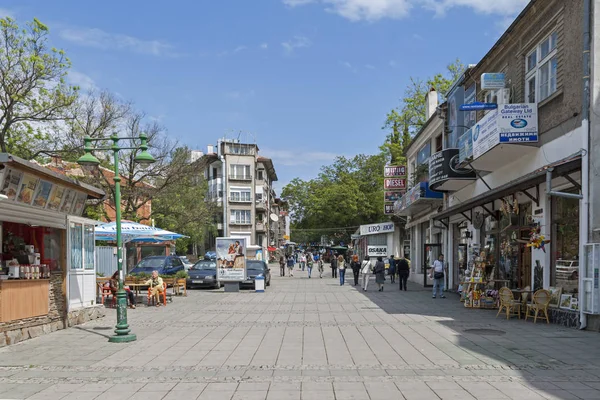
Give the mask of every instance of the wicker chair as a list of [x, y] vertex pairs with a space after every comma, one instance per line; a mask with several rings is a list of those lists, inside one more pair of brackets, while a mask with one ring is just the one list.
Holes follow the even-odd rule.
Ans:
[[515, 300], [513, 294], [511, 290], [505, 287], [504, 287], [499, 290], [499, 295], [500, 301], [499, 310], [497, 316], [504, 310], [506, 314], [507, 319], [509, 319], [511, 315], [518, 315], [520, 320], [521, 314], [521, 303]]
[[551, 300], [551, 294], [548, 290], [540, 289], [534, 293], [533, 298], [533, 303], [527, 305], [527, 309], [526, 313], [525, 320], [530, 316], [530, 312], [533, 312], [534, 322], [535, 324], [537, 321], [538, 315], [540, 315], [540, 318], [545, 319], [547, 323], [549, 323], [548, 310], [549, 304]]

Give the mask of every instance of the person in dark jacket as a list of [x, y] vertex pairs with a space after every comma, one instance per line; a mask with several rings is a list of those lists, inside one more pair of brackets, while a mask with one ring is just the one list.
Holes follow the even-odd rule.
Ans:
[[394, 255], [390, 255], [389, 258], [389, 265], [388, 274], [390, 277], [392, 285], [394, 282], [395, 284], [396, 266], [397, 260], [395, 260]]
[[407, 282], [410, 272], [410, 266], [405, 256], [403, 256], [397, 263], [397, 269], [399, 284], [399, 289], [406, 291], [407, 289]]
[[359, 283], [359, 277], [361, 264], [359, 263], [359, 259], [358, 255], [353, 255], [351, 263], [351, 267], [353, 272], [354, 282], [354, 286], [357, 286]]
[[382, 257], [378, 257], [374, 268], [374, 272], [376, 276], [376, 282], [379, 288], [379, 292], [384, 290], [385, 276], [385, 264], [383, 261]]
[[282, 255], [279, 260], [280, 270], [280, 276], [283, 277], [285, 276], [285, 271], [286, 261], [284, 256]]
[[337, 266], [338, 268], [337, 260], [337, 256], [334, 254], [331, 258], [330, 264], [332, 271], [332, 278], [337, 278]]

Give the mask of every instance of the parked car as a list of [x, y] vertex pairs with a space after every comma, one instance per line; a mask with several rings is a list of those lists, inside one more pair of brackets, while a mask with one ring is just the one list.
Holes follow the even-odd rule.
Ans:
[[181, 260], [184, 265], [184, 267], [186, 271], [190, 269], [193, 265], [193, 263], [189, 261], [187, 257], [185, 256], [178, 256], [180, 260]]
[[245, 288], [250, 288], [255, 289], [255, 278], [260, 275], [264, 276], [265, 282], [265, 286], [270, 286], [271, 280], [271, 276], [269, 267], [265, 261], [257, 260], [246, 260], [247, 279], [240, 283], [240, 287]]
[[216, 260], [217, 257], [216, 252], [212, 251], [208, 251], [207, 253], [206, 251], [204, 258], [208, 260]]
[[185, 270], [184, 265], [178, 256], [151, 256], [145, 258], [136, 265], [128, 274], [137, 274], [142, 273], [151, 274], [154, 270], [158, 271], [159, 275], [175, 275], [177, 272]]
[[201, 287], [220, 288], [220, 283], [217, 279], [217, 265], [215, 260], [200, 260], [189, 269], [188, 272], [187, 287], [190, 288]]

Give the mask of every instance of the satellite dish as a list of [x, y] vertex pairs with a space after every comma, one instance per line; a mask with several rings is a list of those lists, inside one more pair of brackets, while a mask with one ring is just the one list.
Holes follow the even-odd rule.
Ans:
[[274, 222], [278, 222], [279, 218], [277, 215], [272, 213], [271, 215], [270, 213], [270, 219]]

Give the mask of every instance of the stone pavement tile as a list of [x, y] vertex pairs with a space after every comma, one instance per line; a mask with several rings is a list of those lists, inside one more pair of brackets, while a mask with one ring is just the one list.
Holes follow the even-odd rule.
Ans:
[[302, 391], [301, 394], [301, 400], [336, 400], [335, 395], [333, 391]]
[[195, 383], [181, 382], [175, 385], [171, 390], [172, 392], [175, 391], [198, 391], [202, 392], [207, 387], [207, 383]]
[[[66, 392], [39, 392], [34, 395], [27, 398], [29, 400], [60, 400], [70, 394]], [[1, 393], [0, 398], [4, 398]]]
[[111, 383], [86, 383], [76, 391], [80, 392], [78, 391], [89, 392], [105, 392], [110, 389], [115, 385]]
[[244, 373], [243, 378], [260, 377], [272, 377], [274, 372], [273, 370], [248, 370]]
[[196, 399], [199, 400], [231, 400], [234, 394], [233, 392], [229, 391], [206, 391], [206, 390]]
[[365, 376], [376, 377], [387, 376], [387, 372], [385, 370], [381, 369], [359, 369], [358, 372], [360, 376]]
[[133, 394], [130, 398], [130, 400], [161, 400], [169, 393], [166, 391], [157, 391], [153, 392], [137, 392]]
[[270, 386], [269, 392], [274, 391], [278, 392], [293, 391], [300, 391], [301, 389], [301, 382], [272, 382]]
[[435, 389], [434, 392], [440, 399], [445, 400], [475, 400], [476, 398], [472, 396], [466, 391], [462, 389]]
[[266, 400], [268, 393], [267, 391], [249, 391], [239, 392], [239, 391], [234, 394], [232, 400]]
[[588, 399], [600, 399], [600, 391], [599, 391], [592, 389], [590, 390], [567, 390], [572, 394], [573, 394], [578, 397], [578, 398], [587, 400]]
[[430, 388], [435, 391], [440, 390], [462, 390], [462, 389], [457, 383], [448, 381], [429, 381], [425, 383], [430, 387], [428, 388]]
[[585, 385], [589, 386], [590, 388], [600, 390], [600, 382], [585, 382]]
[[379, 400], [398, 399], [402, 399], [403, 397], [397, 387], [393, 382], [366, 382], [365, 384], [370, 400]]
[[111, 389], [111, 393], [120, 392], [132, 392], [134, 393], [138, 391], [147, 384], [141, 383], [117, 383], [113, 385]]
[[310, 392], [317, 391], [328, 391], [333, 392], [333, 387], [332, 383], [326, 382], [303, 382], [301, 386], [302, 390], [302, 392], [306, 391]]
[[66, 400], [91, 400], [95, 399], [99, 397], [103, 394], [103, 392], [95, 391], [97, 392], [91, 391], [78, 391], [76, 392], [69, 393], [64, 397], [61, 399]]
[[392, 370], [386, 370], [387, 375], [392, 376], [416, 376], [416, 372], [413, 370], [391, 369]]
[[330, 371], [330, 375], [333, 376], [343, 377], [350, 376], [358, 376], [358, 370], [354, 369], [331, 369]]
[[365, 385], [361, 382], [335, 382], [334, 381], [333, 386], [335, 392], [342, 391], [365, 391]]
[[368, 394], [366, 390], [363, 389], [362, 391], [347, 391], [345, 390], [341, 391], [335, 390], [335, 399], [338, 400], [370, 400], [369, 394]]
[[299, 390], [289, 391], [269, 390], [267, 397], [267, 400], [301, 400], [301, 391]]
[[209, 383], [206, 388], [205, 391], [215, 392], [228, 391], [235, 392], [238, 386], [238, 383]]
[[298, 369], [296, 370], [275, 370], [273, 376], [277, 377], [278, 376], [286, 376], [297, 377], [302, 376], [302, 371]]
[[138, 390], [141, 392], [168, 392], [174, 388], [176, 384], [177, 383], [148, 383], [140, 389]]
[[27, 398], [41, 392], [49, 387], [51, 385], [45, 384], [28, 383], [24, 385], [19, 385], [9, 390], [5, 391], [1, 393], [1, 398], [8, 399], [22, 399]]
[[180, 400], [195, 399], [201, 395], [202, 391], [200, 390], [191, 390], [186, 392], [180, 391], [172, 391], [167, 393], [165, 397], [164, 396], [162, 400]]
[[550, 400], [579, 400], [581, 399], [573, 394], [572, 394], [565, 390], [543, 390], [545, 391], [540, 391], [539, 394], [544, 398]]
[[237, 392], [248, 391], [268, 391], [270, 387], [270, 382], [240, 382], [237, 388], [236, 394]]
[[302, 372], [302, 376], [315, 377], [323, 377], [330, 376], [330, 372], [328, 369], [324, 369], [320, 370], [314, 369], [316, 370], [303, 370]]
[[588, 386], [583, 383], [579, 382], [565, 381], [560, 381], [554, 380], [553, 383], [558, 389], [562, 389], [567, 390], [572, 392], [574, 390], [586, 390], [590, 389]]

